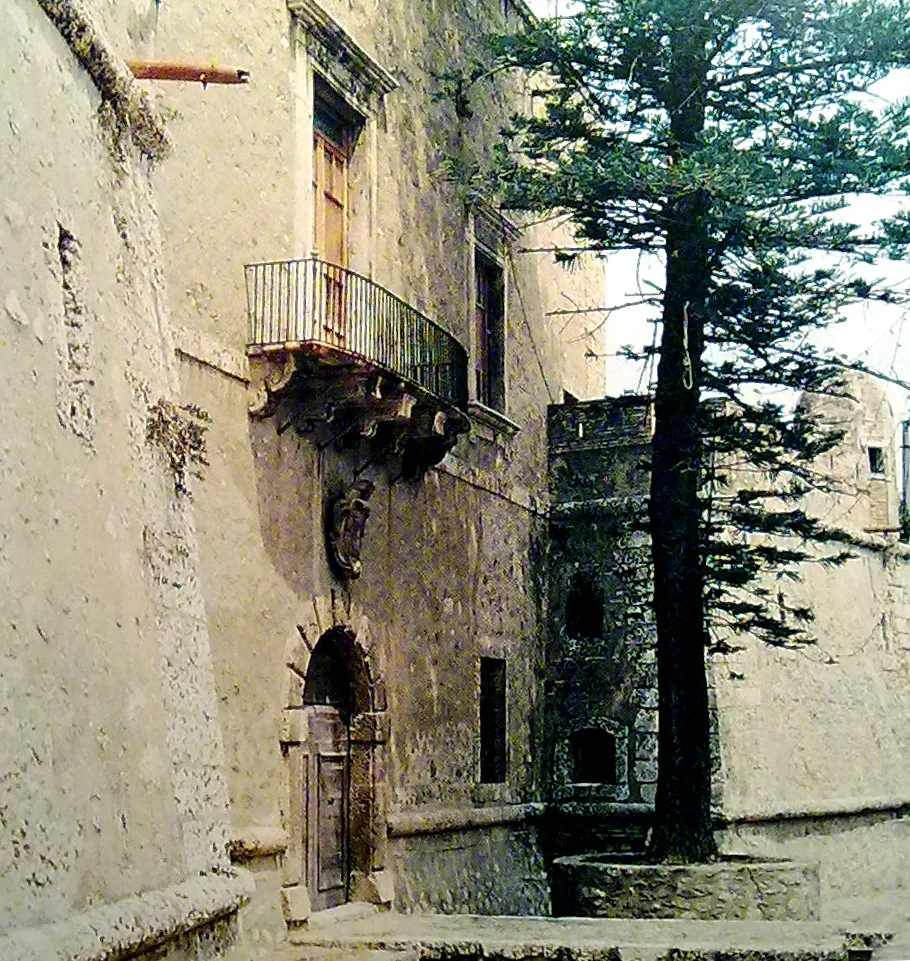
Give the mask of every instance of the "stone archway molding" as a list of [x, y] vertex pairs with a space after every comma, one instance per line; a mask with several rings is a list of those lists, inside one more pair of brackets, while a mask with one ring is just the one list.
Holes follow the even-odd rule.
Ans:
[[346, 664], [351, 688], [349, 817], [350, 838], [350, 899], [390, 907], [394, 896], [392, 876], [386, 865], [387, 845], [385, 769], [388, 728], [387, 701], [381, 648], [376, 641], [368, 619], [344, 591], [332, 590], [328, 596], [314, 596], [286, 646], [286, 684], [280, 738], [282, 752], [286, 759], [288, 792], [284, 809], [284, 820], [289, 842], [283, 865], [282, 908], [286, 922], [292, 926], [303, 924], [312, 913], [304, 869], [305, 793], [303, 782], [304, 761], [303, 746], [307, 739], [307, 717], [303, 704], [304, 684], [312, 653], [321, 637], [331, 634]]

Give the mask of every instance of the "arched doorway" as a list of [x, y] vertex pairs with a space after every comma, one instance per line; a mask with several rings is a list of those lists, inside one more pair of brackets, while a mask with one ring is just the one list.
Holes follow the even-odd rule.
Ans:
[[[311, 913], [351, 899], [389, 906], [393, 897], [392, 877], [385, 864], [387, 844], [384, 780], [385, 747], [388, 737], [388, 717], [380, 647], [371, 639], [369, 620], [358, 611], [337, 609], [314, 597], [314, 621], [298, 626], [286, 650], [288, 685], [280, 737], [288, 778], [288, 792], [284, 820], [288, 835], [288, 846], [282, 869], [282, 908], [288, 925], [304, 923]], [[348, 625], [357, 622], [358, 634]]]
[[338, 906], [348, 900], [350, 829], [350, 737], [351, 693], [346, 664], [332, 633], [323, 636], [313, 650], [304, 683], [303, 698], [307, 737], [304, 747], [303, 785], [305, 801], [305, 850], [306, 880], [312, 911]]

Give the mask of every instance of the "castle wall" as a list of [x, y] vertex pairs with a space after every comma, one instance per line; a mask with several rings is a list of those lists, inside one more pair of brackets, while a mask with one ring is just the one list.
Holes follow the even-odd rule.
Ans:
[[199, 585], [197, 544], [190, 500], [176, 489], [174, 432], [193, 418], [175, 406], [177, 376], [160, 252], [160, 234], [149, 171], [162, 143], [162, 127], [80, 5], [11, 0], [0, 13], [0, 41], [7, 119], [0, 132], [0, 246], [7, 254], [0, 262], [0, 344], [5, 362], [0, 410], [0, 623], [4, 641], [0, 648], [0, 826], [5, 839], [0, 856], [0, 954], [4, 959], [132, 956], [179, 941], [180, 958], [195, 961], [230, 943], [247, 882], [228, 872], [224, 759], [217, 725], [208, 626]]

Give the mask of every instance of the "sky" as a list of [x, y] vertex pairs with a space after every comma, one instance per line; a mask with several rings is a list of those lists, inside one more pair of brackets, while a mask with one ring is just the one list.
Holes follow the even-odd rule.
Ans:
[[[845, 316], [844, 321], [827, 333], [824, 343], [848, 360], [861, 361], [869, 367], [900, 379], [910, 380], [910, 319], [906, 308], [877, 305], [855, 310]], [[640, 347], [651, 342], [654, 330], [650, 318], [655, 314], [653, 309], [630, 306], [608, 314], [604, 323], [608, 393], [615, 395], [646, 390], [653, 372], [615, 355], [625, 345]], [[641, 258], [632, 253], [610, 255], [606, 265], [607, 307], [625, 305], [641, 296], [640, 281], [660, 283], [662, 268], [659, 258]], [[850, 212], [855, 222], [871, 221], [886, 214], [894, 205], [877, 198], [861, 200]], [[899, 289], [910, 290], [910, 263], [884, 265], [874, 276], [885, 277]], [[901, 420], [910, 414], [910, 394], [899, 386], [887, 385], [887, 391], [895, 416]], [[905, 95], [910, 84], [910, 73], [902, 71], [880, 85], [878, 92], [887, 98]], [[567, 14], [573, 0], [528, 0], [530, 7], [539, 15]]]

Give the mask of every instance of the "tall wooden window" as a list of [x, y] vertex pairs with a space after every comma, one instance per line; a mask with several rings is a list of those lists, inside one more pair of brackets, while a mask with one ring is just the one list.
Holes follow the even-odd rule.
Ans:
[[342, 267], [347, 264], [348, 172], [351, 141], [349, 123], [321, 85], [317, 85], [314, 103], [314, 160], [313, 167], [315, 250], [318, 258]]
[[476, 399], [487, 407], [501, 412], [505, 412], [505, 321], [504, 276], [502, 267], [478, 250], [475, 255], [475, 321], [476, 325], [475, 356]]
[[506, 666], [505, 660], [498, 658], [480, 658], [480, 698], [479, 711], [480, 733], [480, 781], [486, 783], [501, 783], [506, 780], [507, 758]]
[[317, 258], [325, 263], [320, 272], [321, 290], [317, 290], [317, 301], [323, 313], [320, 336], [329, 343], [343, 346], [345, 338], [346, 290], [344, 270], [347, 266], [349, 203], [349, 170], [351, 153], [361, 119], [323, 82], [316, 79], [314, 101], [314, 128], [313, 185], [314, 211], [314, 249]]

